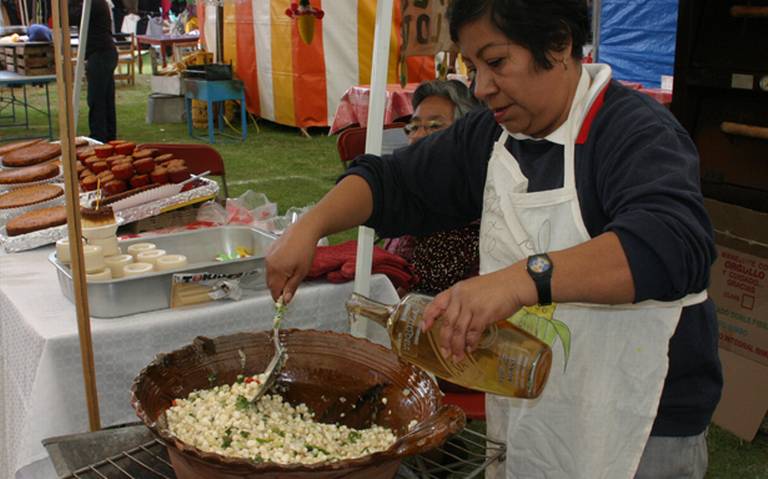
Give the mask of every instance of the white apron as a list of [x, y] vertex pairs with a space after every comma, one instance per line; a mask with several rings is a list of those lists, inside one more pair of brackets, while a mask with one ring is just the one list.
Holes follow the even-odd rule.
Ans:
[[[614, 306], [587, 304], [558, 304], [552, 309], [532, 308], [532, 314], [519, 313], [513, 321], [552, 344], [553, 360], [549, 381], [541, 397], [536, 400], [520, 400], [486, 395], [487, 433], [491, 438], [507, 438], [506, 461], [489, 468], [486, 477], [503, 478], [623, 479], [634, 476], [654, 421], [668, 366], [668, 343], [676, 328], [683, 306], [703, 301], [707, 294], [703, 292], [674, 302], [647, 301], [642, 303]], [[504, 146], [509, 135], [504, 130], [494, 146], [488, 167], [480, 235], [480, 273], [485, 274], [504, 268], [533, 254], [566, 249], [591, 239], [581, 217], [574, 173], [574, 132], [579, 131], [586, 113], [610, 81], [611, 69], [604, 65], [584, 65], [593, 82], [581, 103], [572, 107], [567, 124], [564, 151], [564, 186], [559, 189], [528, 193], [528, 180], [523, 175], [515, 158]]]

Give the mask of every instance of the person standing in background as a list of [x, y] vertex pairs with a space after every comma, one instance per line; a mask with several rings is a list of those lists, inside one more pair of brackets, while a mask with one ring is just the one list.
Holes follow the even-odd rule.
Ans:
[[[85, 56], [86, 62], [87, 96], [90, 137], [101, 142], [107, 142], [116, 138], [116, 120], [114, 71], [117, 65], [118, 57], [112, 34], [112, 20], [109, 6], [105, 0], [92, 0], [91, 7]], [[83, 4], [82, 0], [75, 0], [74, 5], [70, 3], [70, 25], [78, 25], [81, 17]]]

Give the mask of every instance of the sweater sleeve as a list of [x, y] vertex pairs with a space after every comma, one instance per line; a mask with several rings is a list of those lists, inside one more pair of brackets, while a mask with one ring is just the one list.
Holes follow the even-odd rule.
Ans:
[[640, 116], [628, 113], [610, 129], [614, 133], [605, 136], [598, 144], [596, 154], [600, 159], [597, 174], [597, 192], [609, 221], [603, 230], [617, 233], [627, 256], [635, 285], [637, 302], [648, 299], [673, 300], [705, 289], [708, 285], [710, 267], [716, 256], [711, 224], [704, 206], [699, 181], [699, 161], [695, 147], [688, 135], [666, 111], [657, 111], [655, 105], [634, 101], [630, 111], [641, 111]]
[[423, 235], [455, 228], [462, 226], [480, 217], [485, 174], [492, 143], [493, 128], [488, 129], [486, 110], [472, 113], [453, 124], [450, 128], [433, 134], [406, 148], [397, 150], [391, 155], [382, 156], [364, 155], [357, 158], [343, 176], [358, 175], [366, 180], [373, 193], [373, 213], [365, 225], [376, 229], [379, 234], [386, 237], [393, 237], [405, 234]]

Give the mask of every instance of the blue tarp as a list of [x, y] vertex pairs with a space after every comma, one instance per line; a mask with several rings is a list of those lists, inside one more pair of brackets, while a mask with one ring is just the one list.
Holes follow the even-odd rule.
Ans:
[[677, 0], [644, 0], [640, 1], [612, 0], [602, 0], [600, 22], [599, 48], [597, 61], [611, 65], [616, 79], [638, 82], [648, 87], [660, 87], [661, 75], [673, 75], [678, 5]]

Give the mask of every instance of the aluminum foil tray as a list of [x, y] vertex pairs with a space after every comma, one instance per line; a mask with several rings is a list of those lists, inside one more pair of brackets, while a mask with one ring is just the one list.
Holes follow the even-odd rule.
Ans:
[[[265, 286], [264, 259], [268, 248], [277, 237], [265, 231], [244, 226], [222, 226], [162, 235], [149, 235], [118, 242], [123, 252], [133, 243], [150, 242], [172, 254], [184, 254], [188, 260], [188, 267], [139, 276], [87, 283], [90, 315], [99, 318], [114, 318], [148, 311], [169, 308], [171, 280], [173, 273], [203, 272], [238, 273], [258, 269], [262, 273], [256, 283]], [[56, 268], [61, 291], [70, 301], [74, 301], [74, 287], [70, 268], [56, 259], [55, 253], [50, 253], [49, 260]], [[243, 247], [250, 251], [252, 256], [223, 262], [215, 260], [218, 255], [236, 255], [236, 250]]]

